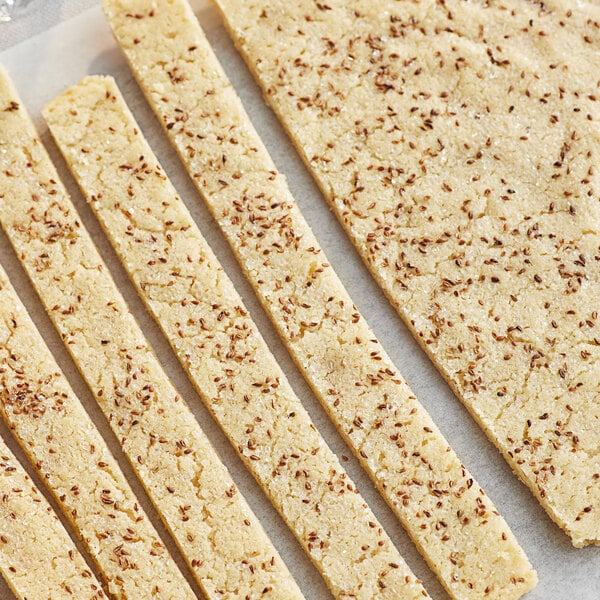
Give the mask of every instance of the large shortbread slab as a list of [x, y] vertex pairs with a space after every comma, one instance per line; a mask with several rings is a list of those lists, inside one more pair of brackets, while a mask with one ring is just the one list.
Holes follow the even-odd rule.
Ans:
[[396, 0], [344, 2], [217, 0], [233, 37], [339, 218], [380, 285], [438, 368], [510, 464], [576, 546], [600, 542], [600, 401], [600, 339], [597, 316], [600, 284], [599, 126], [600, 10], [596, 2], [451, 0], [441, 2]]
[[89, 78], [63, 93], [45, 112], [51, 131], [71, 169], [144, 301], [162, 328], [206, 404], [246, 464], [326, 580], [336, 598], [422, 598], [428, 595], [401, 557], [337, 459], [314, 426], [243, 305], [240, 298], [148, 146], [112, 78]]
[[100, 584], [69, 536], [56, 514], [4, 442], [0, 437], [0, 571], [18, 600], [30, 600], [50, 598], [54, 600], [105, 600], [106, 596]]
[[[0, 221], [49, 314], [110, 424], [131, 464], [208, 598], [278, 598], [301, 599], [302, 595], [269, 539], [194, 417], [169, 380], [118, 290], [49, 159], [40, 147], [34, 165], [20, 173], [20, 188], [6, 187], [5, 200], [0, 199]], [[25, 121], [26, 116], [14, 114], [11, 122], [33, 138], [35, 134]], [[55, 180], [54, 194], [40, 193], [39, 181]], [[18, 151], [6, 168], [16, 170], [23, 155]], [[11, 182], [0, 175], [0, 190]]]
[[[245, 112], [197, 22], [182, 0], [156, 2], [145, 11], [142, 2], [106, 2], [110, 22], [135, 74], [174, 145], [288, 348], [337, 426], [453, 597], [458, 598], [517, 598], [533, 586], [535, 579], [527, 560], [502, 518], [460, 461], [400, 376], [335, 274]], [[177, 22], [177, 37], [168, 35]], [[143, 18], [128, 17], [126, 13], [147, 15]]]
[[[138, 600], [142, 597], [175, 600], [193, 600], [195, 596], [148, 519], [98, 430], [75, 395], [8, 280], [0, 267], [0, 411], [2, 417], [14, 434], [34, 467], [79, 535], [107, 582], [109, 594], [121, 600]], [[29, 148], [31, 161], [35, 160], [37, 152], [35, 146]], [[19, 171], [13, 166], [12, 176], [18, 182]], [[7, 197], [3, 186], [0, 190], [0, 202]], [[0, 115], [0, 132], [4, 132], [5, 121]], [[1, 151], [7, 147], [0, 143], [0, 163], [4, 155]], [[54, 184], [46, 180], [47, 189], [52, 191]], [[0, 106], [6, 106], [3, 97]]]

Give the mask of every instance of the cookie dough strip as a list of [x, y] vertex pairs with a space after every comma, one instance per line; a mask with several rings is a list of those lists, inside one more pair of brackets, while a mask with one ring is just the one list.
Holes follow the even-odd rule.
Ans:
[[[106, 580], [110, 594], [118, 599], [160, 598], [192, 600], [195, 596], [155, 531], [96, 427], [75, 395], [8, 280], [4, 271], [0, 268], [0, 412], [40, 476], [45, 482], [75, 529]], [[18, 169], [9, 176], [15, 178], [15, 187], [19, 188]], [[14, 130], [6, 127], [3, 119], [0, 131]], [[36, 148], [31, 148], [31, 160], [35, 160]], [[54, 185], [47, 180], [48, 190], [54, 189]], [[16, 143], [19, 153], [24, 150]], [[4, 162], [2, 172], [8, 171]], [[4, 189], [0, 195], [6, 197]]]
[[443, 3], [395, 1], [346, 3], [336, 0], [319, 6], [312, 2], [217, 0], [229, 30], [340, 221], [382, 288], [450, 385], [520, 477], [577, 546], [600, 542], [600, 413], [597, 384], [600, 377], [600, 344], [597, 332], [597, 300], [599, 293], [600, 210], [598, 205], [600, 136], [597, 85], [600, 39], [592, 14], [598, 8], [553, 0], [547, 7], [516, 0], [500, 2], [449, 0]]
[[148, 146], [112, 78], [89, 78], [61, 94], [43, 113], [69, 165], [146, 304], [162, 328], [207, 405], [247, 465], [318, 568], [337, 598], [422, 598], [427, 594], [413, 575], [340, 464], [314, 426], [248, 314], [240, 298]]
[[[153, 18], [131, 19], [124, 11], [144, 14], [141, 2], [106, 0], [105, 5], [118, 40], [150, 102], [280, 334], [320, 400], [453, 598], [496, 597], [519, 597], [536, 583], [530, 565], [501, 516], [462, 464], [400, 376], [332, 269], [261, 141], [198, 24], [183, 1], [153, 3]], [[178, 24], [178, 36], [172, 39], [168, 34], [174, 22]], [[160, 52], [149, 52], [161, 39]], [[465, 556], [458, 566], [455, 556]]]
[[[33, 166], [27, 167], [24, 154], [16, 154], [8, 169], [20, 172], [21, 188], [10, 193], [11, 180], [0, 175], [0, 189], [6, 189], [6, 201], [0, 200], [0, 221], [49, 314], [110, 424], [131, 464], [208, 598], [254, 598], [263, 597], [299, 599], [302, 595], [280, 557], [189, 409], [172, 385], [117, 288], [48, 158], [40, 147]], [[26, 132], [23, 145], [32, 146], [35, 132], [25, 124], [26, 116], [14, 113], [10, 126]], [[40, 189], [39, 181], [55, 180], [52, 196]]]
[[72, 541], [50, 505], [32, 481], [27, 473], [11, 452], [5, 442], [0, 437], [0, 571], [16, 597], [22, 600], [50, 597], [54, 600], [106, 600], [101, 586]]

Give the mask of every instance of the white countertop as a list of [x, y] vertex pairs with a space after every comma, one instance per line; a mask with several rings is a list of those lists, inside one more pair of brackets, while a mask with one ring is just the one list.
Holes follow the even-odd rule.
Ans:
[[0, 23], [0, 51], [4, 50], [77, 15], [85, 10], [98, 4], [98, 0], [35, 0], [24, 10], [22, 15], [7, 23]]

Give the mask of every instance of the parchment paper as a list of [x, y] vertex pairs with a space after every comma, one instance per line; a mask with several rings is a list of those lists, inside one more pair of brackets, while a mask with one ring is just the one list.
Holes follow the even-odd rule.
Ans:
[[[331, 597], [325, 584], [201, 403], [158, 328], [146, 312], [51, 141], [40, 116], [41, 107], [63, 89], [88, 74], [110, 74], [115, 77], [142, 128], [205, 235], [237, 287], [270, 346], [326, 440], [337, 454], [351, 458], [344, 464], [403, 555], [435, 600], [449, 598], [362, 470], [315, 399], [278, 338], [213, 221], [187, 177], [139, 91], [105, 23], [99, 6], [0, 53], [0, 62], [9, 70], [27, 107], [34, 118], [85, 223], [95, 239], [118, 284], [168, 372], [226, 462], [234, 478], [259, 517], [309, 600]], [[489, 442], [419, 348], [368, 273], [327, 206], [273, 114], [263, 102], [261, 94], [226, 33], [216, 10], [207, 0], [195, 0], [193, 6], [209, 38], [279, 169], [286, 174], [293, 193], [339, 276], [397, 366], [471, 472], [486, 491], [510, 525], [537, 570], [541, 582], [526, 600], [600, 600], [600, 546], [574, 550], [566, 536], [554, 525], [526, 487], [519, 482], [493, 445]], [[110, 430], [54, 330], [3, 232], [0, 236], [0, 259], [74, 388], [106, 438], [150, 516], [190, 580], [188, 571], [135, 477]], [[0, 598], [14, 598], [4, 583], [0, 584]], [[0, 425], [0, 434], [11, 442], [10, 432]], [[13, 441], [10, 445], [24, 463], [24, 456]]]

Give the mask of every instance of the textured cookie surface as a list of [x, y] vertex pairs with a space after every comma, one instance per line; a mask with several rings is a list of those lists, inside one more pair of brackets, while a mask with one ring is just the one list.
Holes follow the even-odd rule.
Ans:
[[[81, 537], [89, 552], [108, 582], [108, 590], [115, 598], [136, 600], [140, 598], [191, 599], [195, 596], [155, 531], [99, 432], [74, 393], [9, 282], [4, 271], [0, 269], [0, 412], [38, 472]], [[51, 198], [51, 207], [41, 212], [31, 209], [31, 223], [23, 226], [24, 233], [33, 237], [43, 228], [45, 232], [45, 242], [50, 249], [59, 239], [77, 239], [80, 223], [71, 226], [63, 221], [69, 218], [52, 199], [57, 198], [61, 189], [47, 155], [27, 115], [6, 75], [0, 71], [0, 222], [5, 225], [16, 203], [15, 199], [22, 195], [38, 199]], [[47, 269], [52, 254], [42, 249], [36, 258], [38, 270]], [[56, 258], [59, 264], [64, 258], [59, 254]]]
[[[336, 276], [246, 114], [195, 19], [186, 11], [184, 2], [154, 2], [152, 18], [124, 19], [122, 27], [115, 26], [116, 35], [153, 107], [273, 321], [317, 395], [450, 593], [456, 598], [517, 597], [529, 589], [536, 578], [508, 528], [407, 387]], [[173, 22], [177, 24], [178, 37], [169, 37]], [[160, 52], [151, 51], [161, 39]]]
[[597, 299], [600, 288], [600, 235], [599, 174], [595, 164], [599, 153], [598, 58], [600, 10], [596, 3], [498, 1], [394, 2], [269, 2], [218, 0], [230, 31], [354, 243], [387, 295], [463, 402], [553, 518], [578, 546], [600, 541], [600, 405], [597, 392], [600, 373]]
[[0, 437], [0, 571], [19, 600], [50, 598], [57, 600], [101, 600], [106, 598], [101, 586], [70, 538], [51, 507], [6, 445]]
[[195, 597], [147, 518], [100, 434], [69, 386], [5, 275], [0, 270], [0, 411], [34, 466], [75, 528], [108, 583], [109, 591], [115, 598], [137, 600], [142, 593], [145, 598], [191, 599]]
[[71, 122], [55, 115], [48, 120], [53, 134], [75, 176], [145, 302], [161, 326], [205, 402], [245, 462], [338, 597], [379, 598], [422, 598], [426, 595], [306, 413], [246, 311], [241, 300], [161, 168], [127, 108], [112, 78], [89, 78], [65, 92], [60, 103], [75, 110]]
[[[50, 162], [41, 152], [36, 164], [20, 175], [22, 187], [10, 193], [10, 201], [1, 207], [0, 221], [57, 329], [100, 405], [124, 451], [207, 596], [211, 598], [302, 598], [290, 574], [192, 414], [165, 374], [118, 290]], [[52, 194], [38, 193], [39, 179], [56, 181]], [[68, 108], [61, 117], [66, 121], [73, 120]]]

